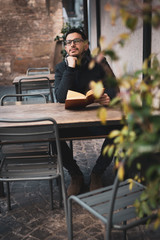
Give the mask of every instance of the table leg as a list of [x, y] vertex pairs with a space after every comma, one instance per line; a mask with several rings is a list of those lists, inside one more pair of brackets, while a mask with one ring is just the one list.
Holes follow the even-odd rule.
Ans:
[[3, 182], [0, 182], [0, 197], [4, 197], [5, 195], [4, 190], [4, 186]]

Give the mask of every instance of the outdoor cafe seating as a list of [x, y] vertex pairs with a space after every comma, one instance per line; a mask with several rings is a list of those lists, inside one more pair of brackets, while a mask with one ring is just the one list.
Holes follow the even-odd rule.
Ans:
[[35, 92], [34, 94], [30, 93], [31, 94], [7, 94], [2, 96], [0, 100], [0, 104], [1, 106], [8, 105], [13, 105], [28, 104], [45, 103], [46, 103], [46, 98], [44, 94], [38, 93], [36, 94]]
[[[42, 104], [46, 104], [46, 99], [45, 95], [39, 93], [33, 94], [29, 93], [27, 94], [7, 94], [2, 96], [0, 100], [0, 106], [19, 105], [33, 104], [37, 104], [41, 103]], [[43, 143], [33, 143], [32, 141], [32, 144], [26, 144], [23, 143], [22, 145], [19, 144], [18, 146], [16, 145], [11, 148], [10, 146], [10, 152], [12, 148], [12, 155], [16, 150], [16, 155], [27, 155], [32, 153], [33, 154], [37, 153], [38, 154], [46, 153], [46, 152], [50, 151], [50, 147], [48, 143], [47, 142]], [[26, 149], [26, 145], [27, 145], [27, 151]]]
[[[13, 147], [14, 144], [27, 144], [26, 146], [34, 143], [39, 145], [40, 141], [43, 145], [45, 143], [39, 139], [45, 139], [34, 136], [35, 139], [31, 138], [30, 132], [39, 134], [38, 132], [43, 135], [42, 131], [44, 127], [41, 130], [40, 126], [48, 127], [44, 124], [39, 124], [34, 128], [31, 126], [32, 131], [27, 132], [27, 139], [25, 133], [26, 127], [23, 129], [23, 122], [27, 123], [27, 121], [22, 121], [24, 122], [14, 120], [11, 124], [18, 124], [16, 128], [8, 127], [8, 123], [6, 128], [0, 128], [0, 140], [2, 144], [2, 155], [1, 170], [4, 175], [0, 179], [1, 182], [6, 182], [7, 192], [8, 209], [11, 209], [11, 205], [9, 185], [9, 181], [22, 181], [39, 180], [43, 177], [45, 180], [49, 180], [50, 185], [51, 207], [53, 209], [53, 194], [52, 183], [53, 179], [57, 179], [56, 183], [58, 183], [60, 193], [62, 187], [62, 196], [60, 194], [60, 205], [62, 205], [62, 197], [63, 196], [65, 211], [67, 218], [67, 224], [69, 232], [68, 238], [73, 240], [73, 234], [72, 207], [72, 203], [76, 202], [81, 206], [103, 222], [105, 226], [105, 239], [107, 240], [111, 239], [111, 233], [113, 229], [120, 230], [124, 232], [124, 239], [126, 239], [126, 231], [131, 228], [144, 223], [149, 219], [155, 219], [156, 213], [146, 218], [146, 216], [142, 219], [137, 219], [135, 209], [133, 205], [135, 199], [139, 197], [145, 187], [135, 181], [131, 192], [129, 189], [129, 181], [119, 182], [118, 175], [116, 177], [113, 185], [94, 191], [76, 196], [71, 196], [68, 201], [68, 206], [67, 204], [63, 172], [63, 168], [60, 172], [60, 176], [56, 177], [51, 174], [49, 170], [53, 171], [52, 166], [60, 160], [55, 155], [54, 149], [52, 147], [52, 142], [49, 136], [45, 142], [48, 142], [49, 150], [45, 152], [44, 151], [40, 152], [35, 152], [35, 156], [31, 153], [29, 148], [29, 155], [26, 150], [23, 155], [17, 152], [19, 155], [12, 151], [8, 152], [9, 147]], [[33, 170], [31, 175], [28, 175], [28, 171], [30, 167], [28, 164], [33, 164]], [[41, 174], [41, 170], [43, 176], [34, 176], [35, 170], [37, 175], [37, 169]], [[50, 137], [50, 128], [45, 131], [45, 137], [47, 132]], [[55, 171], [61, 169], [63, 165], [59, 165], [58, 169], [53, 167]], [[119, 123], [119, 117], [117, 120], [117, 113], [114, 122]], [[23, 177], [22, 171], [24, 166], [26, 173]], [[6, 129], [5, 138], [3, 135], [2, 130]], [[46, 161], [48, 161], [49, 169], [46, 169]], [[17, 178], [17, 173], [20, 168], [21, 172]], [[48, 175], [44, 176], [43, 168]], [[40, 170], [36, 167], [41, 165]], [[14, 174], [9, 175], [12, 170]], [[41, 157], [37, 158], [37, 153]], [[7, 140], [12, 141], [8, 144]], [[59, 184], [63, 179], [62, 185]], [[48, 108], [51, 104], [47, 104]], [[2, 118], [0, 122], [4, 122]], [[18, 133], [14, 132], [18, 129]], [[61, 172], [62, 174], [62, 180], [61, 180]], [[18, 155], [17, 161], [15, 160]], [[14, 171], [17, 171], [15, 175]], [[16, 168], [18, 165], [18, 170]], [[53, 108], [52, 110], [54, 115]], [[112, 120], [110, 119], [111, 124]], [[6, 135], [7, 139], [5, 139]]]
[[[142, 217], [138, 217], [136, 212], [135, 203], [136, 199], [140, 199], [140, 195], [145, 188], [145, 186], [136, 181], [131, 179], [127, 179], [123, 181], [120, 181], [118, 175], [118, 170], [113, 185], [102, 188], [82, 194], [75, 196], [70, 196], [68, 200], [68, 231], [69, 235], [67, 239], [72, 240], [74, 235], [73, 232], [74, 228], [72, 214], [73, 216], [72, 209], [72, 205], [74, 201], [84, 209], [89, 212], [103, 223], [105, 228], [104, 233], [104, 240], [112, 240], [111, 236], [112, 230], [123, 231], [123, 239], [126, 240], [126, 234], [127, 230], [139, 225], [144, 224], [148, 221], [149, 222], [157, 217], [157, 210], [152, 209], [154, 210], [150, 215], [146, 215]], [[122, 164], [125, 164], [126, 160], [125, 157], [122, 161]], [[130, 187], [131, 181], [133, 185], [131, 189]]]
[[[54, 207], [53, 202], [53, 180], [55, 179], [58, 185], [59, 189], [59, 203], [62, 207], [62, 199], [64, 204], [65, 213], [67, 213], [66, 200], [66, 194], [64, 180], [64, 176], [63, 172], [61, 151], [58, 128], [56, 121], [54, 119], [45, 117], [47, 118], [42, 118], [23, 120], [0, 119], [0, 123], [4, 125], [4, 127], [0, 127], [0, 152], [1, 156], [0, 171], [0, 182], [6, 183], [8, 210], [12, 209], [11, 208], [11, 201], [9, 183], [19, 181], [31, 181], [48, 180], [49, 182], [51, 205], [51, 210]], [[39, 144], [48, 143], [50, 147], [50, 151], [46, 152], [42, 151], [43, 152], [38, 151], [30, 152], [29, 146], [33, 144]], [[13, 146], [17, 146], [25, 145], [24, 153], [21, 154], [17, 151], [13, 152]], [[53, 140], [56, 144], [57, 150], [57, 156], [52, 147]]]
[[26, 78], [27, 77], [21, 77], [23, 78], [19, 79], [18, 85], [19, 91], [18, 89], [18, 93], [22, 94], [23, 93], [40, 93], [44, 95], [45, 95], [47, 103], [48, 102], [54, 102], [53, 92], [52, 89], [52, 85], [49, 79], [49, 78], [44, 75], [44, 76], [39, 77], [35, 77], [31, 76]]
[[[53, 151], [51, 154], [51, 150], [53, 150], [50, 142], [44, 141], [46, 142], [30, 142], [32, 143], [26, 142], [15, 144], [10, 145], [9, 151], [11, 156], [18, 157], [22, 156], [24, 157], [28, 156], [29, 158], [34, 155], [44, 155], [48, 154], [48, 153], [53, 155]], [[46, 98], [44, 94], [38, 93], [29, 93], [27, 94], [7, 94], [2, 96], [0, 100], [0, 106], [13, 105], [36, 104], [37, 104], [41, 103], [46, 104]], [[0, 195], [3, 196], [5, 195], [4, 190], [4, 184], [2, 180], [0, 183], [0, 187], [1, 191]], [[8, 209], [11, 209], [10, 198], [9, 196], [8, 201]], [[53, 201], [51, 201], [51, 205], [53, 209]]]
[[34, 67], [30, 67], [32, 68], [28, 68], [26, 72], [27, 75], [32, 75], [30, 76], [34, 75], [32, 76], [36, 75], [40, 75], [44, 74], [45, 75], [50, 74], [50, 69], [47, 67], [36, 67], [38, 68]]

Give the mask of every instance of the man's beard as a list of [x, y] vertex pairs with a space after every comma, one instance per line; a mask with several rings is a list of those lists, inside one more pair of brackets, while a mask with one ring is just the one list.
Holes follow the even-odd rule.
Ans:
[[72, 54], [72, 51], [77, 51], [76, 52], [80, 50], [77, 48], [71, 48], [69, 51], [69, 52], [71, 55], [71, 56], [75, 57], [79, 57], [79, 54], [77, 53], [74, 54], [74, 52]]

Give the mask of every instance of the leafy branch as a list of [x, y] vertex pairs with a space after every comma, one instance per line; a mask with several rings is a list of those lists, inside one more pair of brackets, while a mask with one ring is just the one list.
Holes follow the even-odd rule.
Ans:
[[[148, 59], [145, 59], [141, 68], [130, 74], [125, 71], [123, 75], [117, 79], [120, 90], [123, 89], [118, 96], [111, 101], [110, 106], [113, 107], [117, 106], [121, 109], [124, 116], [123, 121], [123, 126], [121, 130], [114, 130], [107, 136], [113, 140], [113, 144], [107, 146], [104, 150], [104, 154], [112, 155], [114, 151], [116, 157], [115, 166], [118, 170], [120, 180], [123, 180], [127, 175], [130, 172], [132, 178], [146, 185], [146, 189], [142, 194], [140, 200], [135, 202], [138, 216], [148, 215], [154, 209], [158, 209], [158, 217], [155, 222], [155, 229], [160, 225], [160, 138], [160, 116], [159, 112], [160, 108], [160, 63], [156, 54], [151, 54]], [[94, 67], [95, 62], [102, 58], [103, 55], [107, 56], [113, 61], [120, 59], [113, 47], [119, 45], [124, 48], [126, 42], [138, 26], [138, 22], [139, 18], [142, 18], [144, 22], [151, 24], [156, 30], [160, 25], [160, 5], [153, 5], [151, 0], [143, 2], [138, 0], [128, 1], [124, 0], [120, 1], [113, 0], [112, 4], [106, 4], [105, 9], [110, 14], [111, 20], [111, 24], [116, 24], [116, 19], [121, 18], [123, 23], [129, 31], [118, 36], [106, 47], [102, 36], [100, 39], [100, 48], [96, 48], [92, 53], [93, 59], [90, 64], [90, 68]], [[106, 124], [105, 120], [107, 113], [107, 109], [103, 107], [99, 111], [99, 116], [103, 124]], [[124, 167], [119, 160], [119, 155], [121, 159], [127, 156], [127, 166]], [[152, 18], [148, 17], [152, 13]], [[130, 187], [133, 185], [131, 180]], [[127, 167], [128, 172], [125, 171]]]

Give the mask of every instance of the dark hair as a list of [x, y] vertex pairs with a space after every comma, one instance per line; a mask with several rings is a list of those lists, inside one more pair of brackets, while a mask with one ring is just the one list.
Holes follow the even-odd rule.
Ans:
[[72, 28], [66, 33], [65, 38], [66, 39], [69, 34], [73, 33], [77, 32], [76, 33], [80, 34], [83, 40], [87, 40], [87, 38], [84, 32], [82, 31], [78, 28]]

